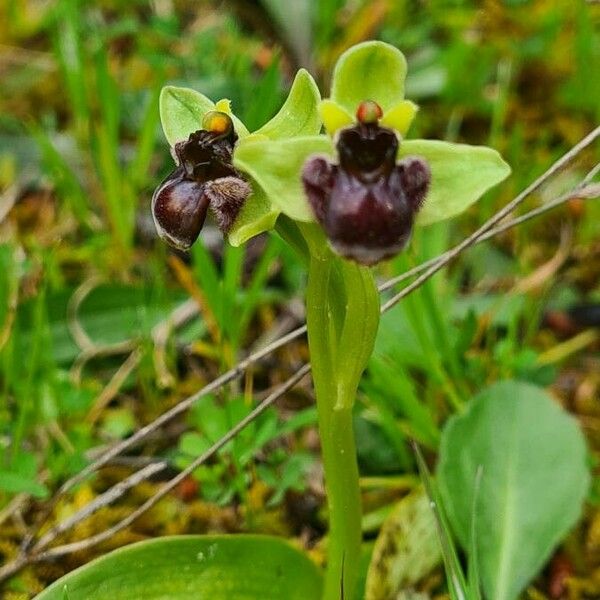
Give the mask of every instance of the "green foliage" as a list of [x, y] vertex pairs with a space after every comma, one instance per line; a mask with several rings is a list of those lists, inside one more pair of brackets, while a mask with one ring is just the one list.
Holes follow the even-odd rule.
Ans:
[[[302, 428], [316, 423], [316, 414], [313, 408], [301, 411], [285, 422], [281, 422], [274, 409], [267, 411], [254, 421], [233, 440], [221, 449], [215, 464], [203, 465], [194, 472], [194, 477], [200, 482], [200, 495], [207, 500], [223, 504], [230, 503], [234, 497], [244, 498], [252, 481], [252, 467], [256, 465], [258, 477], [275, 490], [269, 504], [278, 504], [288, 490], [303, 491], [305, 474], [312, 461], [311, 456], [304, 453], [290, 455], [275, 448], [263, 460], [257, 461], [256, 457], [263, 448], [273, 444], [277, 440]], [[229, 398], [225, 404], [218, 403], [214, 396], [205, 396], [193, 407], [188, 420], [194, 429], [181, 435], [174, 463], [179, 468], [185, 468], [195, 458], [204, 452], [214, 443], [227, 433], [231, 427], [248, 415], [252, 407], [243, 397]]]
[[[590, 479], [584, 439], [575, 421], [566, 415], [543, 390], [522, 382], [506, 381], [490, 387], [472, 400], [467, 412], [453, 417], [445, 428], [440, 449], [438, 473], [440, 489], [450, 521], [463, 547], [468, 548], [473, 517], [476, 521], [475, 546], [484, 591], [490, 600], [513, 600], [543, 565], [556, 545], [573, 526], [580, 516]], [[477, 470], [482, 469], [481, 484], [475, 501]]]
[[62, 600], [67, 593], [69, 600], [128, 600], [141, 597], [157, 599], [182, 600], [194, 597], [218, 600], [259, 600], [267, 597], [273, 600], [302, 600], [320, 597], [321, 577], [316, 566], [303, 554], [282, 540], [265, 536], [240, 536], [192, 536], [170, 537], [138, 543], [113, 552], [88, 564], [64, 577], [36, 596], [36, 600]]
[[276, 300], [278, 295], [274, 290], [270, 290], [267, 284], [271, 264], [281, 247], [280, 239], [267, 239], [260, 255], [253, 266], [251, 273], [245, 273], [246, 249], [228, 246], [224, 248], [221, 266], [215, 259], [201, 241], [196, 244], [192, 250], [193, 264], [193, 272], [199, 287], [206, 300], [209, 313], [216, 321], [221, 338], [215, 341], [222, 353], [226, 348], [229, 362], [236, 357], [254, 317], [261, 306], [270, 300]]
[[447, 585], [451, 600], [480, 600], [479, 582], [478, 573], [471, 578], [466, 577], [457, 552], [447, 515], [447, 511], [438, 488], [437, 482], [433, 480], [418, 444], [413, 444], [413, 446], [420, 475], [436, 522], [438, 538], [445, 569]]
[[[230, 98], [237, 116], [253, 131], [265, 125], [282, 105], [295, 70], [302, 65], [319, 75], [318, 84], [326, 93], [336, 59], [357, 41], [375, 37], [403, 50], [409, 66], [405, 83], [393, 77], [390, 96], [411, 98], [421, 104], [409, 136], [492, 145], [514, 167], [514, 175], [459, 219], [416, 229], [406, 254], [378, 268], [377, 277], [395, 276], [455, 244], [519, 191], [598, 122], [600, 80], [589, 75], [600, 50], [594, 25], [597, 7], [588, 2], [506, 2], [480, 8], [472, 2], [434, 3], [269, 0], [247, 3], [235, 16], [229, 3], [124, 3], [71, 0], [37, 4], [10, 0], [0, 7], [3, 74], [0, 96], [0, 267], [0, 497], [2, 560], [10, 560], [23, 539], [5, 507], [14, 501], [28, 526], [37, 520], [37, 500], [54, 493], [65, 478], [81, 470], [96, 452], [147, 423], [183, 397], [188, 396], [256, 345], [261, 345], [300, 321], [296, 298], [304, 288], [306, 266], [281, 239], [253, 243], [246, 252], [223, 245], [210, 229], [190, 256], [191, 286], [171, 269], [173, 257], [154, 239], [147, 213], [151, 191], [173, 166], [159, 125], [158, 96], [166, 80], [176, 89], [200, 89], [210, 99]], [[474, 248], [384, 316], [354, 416], [362, 475], [376, 476], [382, 487], [364, 494], [369, 535], [374, 535], [399, 488], [404, 491], [416, 466], [406, 440], [416, 438], [433, 461], [445, 420], [487, 383], [508, 377], [555, 388], [565, 398], [576, 385], [573, 409], [593, 425], [596, 409], [586, 394], [595, 375], [580, 346], [548, 363], [545, 353], [565, 341], [544, 321], [548, 310], [565, 310], [575, 302], [598, 300], [594, 251], [600, 206], [597, 202], [573, 203], [541, 222], [524, 224], [509, 235]], [[288, 417], [304, 391], [285, 401], [284, 416], [259, 432], [262, 438], [276, 426], [277, 434], [254, 459], [246, 457], [257, 449], [251, 440], [235, 441], [198, 472], [201, 498], [234, 498], [238, 517], [233, 526], [255, 530], [272, 521], [245, 517], [256, 508], [244, 487], [253, 480], [267, 483], [269, 503], [285, 502], [274, 511], [292, 529], [316, 526], [305, 517], [290, 517], [287, 490], [306, 487], [306, 467], [315, 460], [314, 438]], [[74, 322], [66, 307], [75, 290], [92, 276], [108, 282], [91, 292], [77, 309], [77, 322], [103, 353], [115, 344], [132, 343], [142, 356], [94, 423], [88, 417], [128, 354], [101, 354], [88, 360], [70, 333]], [[209, 429], [193, 413], [125, 458], [126, 463], [165, 456], [177, 468], [206, 447]], [[255, 181], [254, 192], [228, 239], [237, 246], [277, 224], [279, 234], [290, 222]], [[153, 343], [152, 328], [192, 295], [198, 285], [217, 326], [209, 331], [203, 314], [170, 331], [165, 348]], [[558, 272], [524, 294], [512, 286], [552, 257], [561, 228], [573, 231], [573, 250]], [[283, 375], [278, 366], [307, 358], [302, 341], [251, 371], [246, 382], [258, 398]], [[41, 562], [7, 584], [6, 591], [31, 596], [62, 568], [70, 568], [88, 558], [87, 554], [57, 562], [50, 571]], [[129, 466], [109, 466], [76, 493], [66, 495], [48, 526], [72, 511], [85, 493], [100, 494], [110, 482], [129, 473]], [[252, 405], [235, 384], [213, 402], [220, 432]], [[598, 160], [593, 150], [528, 202], [545, 202]], [[161, 535], [163, 506], [191, 515], [173, 496], [122, 536]], [[596, 478], [581, 536], [574, 537], [559, 552], [577, 557], [590, 525], [596, 521], [599, 493]], [[129, 509], [162, 482], [150, 482], [116, 503], [116, 514]], [[590, 574], [596, 566], [593, 555], [584, 566], [576, 560], [578, 583], [598, 593]], [[172, 377], [171, 388], [165, 391], [154, 359], [162, 351]], [[291, 90], [305, 113], [315, 83]], [[379, 71], [362, 64], [363, 81], [349, 81], [349, 94], [360, 91], [367, 74]], [[170, 518], [168, 531], [183, 531], [188, 522]], [[313, 408], [298, 415], [311, 428], [316, 418]], [[104, 512], [83, 527], [105, 528]], [[345, 126], [351, 123], [356, 105], [342, 111]], [[544, 574], [530, 591], [538, 593], [548, 582]], [[530, 502], [543, 513], [543, 493]], [[170, 437], [184, 426], [187, 433], [180, 441]], [[460, 190], [461, 174], [446, 181]], [[439, 197], [453, 206], [457, 194]], [[182, 114], [195, 129], [200, 120]], [[88, 531], [73, 531], [73, 540], [86, 536]], [[472, 543], [464, 547], [473, 565]], [[258, 8], [269, 5], [272, 19]]]

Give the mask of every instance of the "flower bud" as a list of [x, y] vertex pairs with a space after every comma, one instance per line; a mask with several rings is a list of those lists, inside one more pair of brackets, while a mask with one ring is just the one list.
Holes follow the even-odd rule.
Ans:
[[393, 130], [378, 125], [380, 110], [376, 102], [362, 102], [357, 112], [358, 124], [340, 131], [336, 144], [338, 155], [338, 164], [321, 157], [313, 157], [305, 163], [302, 175], [305, 191], [316, 218], [323, 227], [333, 248], [341, 255], [365, 265], [372, 265], [401, 251], [409, 240], [416, 214], [425, 199], [431, 177], [428, 164], [420, 157], [408, 157], [396, 163], [399, 141]]

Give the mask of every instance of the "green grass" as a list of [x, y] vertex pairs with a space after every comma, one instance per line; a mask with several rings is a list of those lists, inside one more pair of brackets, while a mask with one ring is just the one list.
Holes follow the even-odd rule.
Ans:
[[[68, 476], [80, 471], [97, 449], [127, 436], [237, 362], [255, 342], [289, 330], [303, 320], [294, 305], [304, 292], [304, 266], [275, 234], [241, 249], [225, 245], [210, 227], [186, 257], [172, 255], [154, 235], [149, 206], [153, 189], [174, 166], [159, 125], [158, 95], [163, 84], [188, 85], [213, 98], [230, 97], [237, 115], [254, 131], [277, 111], [307, 47], [322, 90], [328, 90], [331, 67], [340, 50], [370, 36], [394, 43], [407, 54], [410, 67], [406, 93], [422, 106], [410, 137], [440, 138], [495, 146], [513, 167], [513, 176], [459, 220], [418, 231], [407, 252], [379, 269], [388, 278], [438, 254], [473, 230], [597, 124], [600, 113], [600, 81], [589, 72], [599, 62], [598, 7], [578, 0], [491, 3], [485, 11], [476, 2], [345, 2], [338, 0], [314, 3], [311, 33], [293, 24], [267, 31], [259, 26], [286, 12], [287, 2], [249, 3], [243, 23], [231, 3], [158, 3], [61, 0], [44, 4], [11, 0], [0, 7], [0, 57], [4, 89], [0, 91], [0, 194], [3, 202], [14, 185], [20, 197], [0, 230], [0, 515], [20, 493], [35, 499], [50, 496]], [[585, 360], [597, 360], [589, 348], [559, 364], [541, 364], [538, 357], [562, 340], [543, 321], [547, 309], [600, 301], [599, 274], [594, 260], [600, 204], [590, 200], [581, 214], [571, 205], [471, 250], [384, 317], [375, 352], [363, 379], [355, 419], [363, 475], [404, 482], [418, 472], [409, 441], [415, 440], [434, 457], [446, 418], [489, 382], [510, 377], [560, 389], [566, 369], [575, 369], [579, 384], [592, 374]], [[240, 508], [231, 527], [293, 535], [302, 529], [317, 538], [323, 529], [322, 503], [314, 489], [314, 413], [308, 391], [292, 393], [278, 414], [273, 410], [195, 475], [201, 486], [194, 499]], [[175, 470], [185, 464], [307, 358], [305, 343], [299, 340], [202, 405], [131, 457], [166, 457]], [[526, 294], [510, 293], [515, 284], [554, 256], [565, 224], [572, 229], [571, 255], [557, 272]], [[158, 358], [153, 328], [190, 297], [199, 303], [198, 315], [172, 331]], [[599, 160], [593, 150], [529, 202], [531, 206], [556, 195]], [[93, 418], [94, 408], [134, 349], [140, 359], [120, 381], [103, 410]], [[89, 481], [81, 493], [97, 494], [127, 466]], [[68, 305], [89, 280], [99, 281], [72, 316]], [[368, 512], [386, 511], [394, 497], [379, 493]], [[94, 352], [77, 344], [72, 331], [78, 326], [87, 334]], [[21, 540], [13, 526], [0, 541], [11, 548]], [[145, 534], [166, 532], [159, 514]], [[38, 505], [26, 504], [25, 521], [34, 521]], [[13, 586], [31, 590], [37, 585], [20, 578]], [[597, 420], [597, 410], [584, 403], [585, 417]], [[48, 583], [44, 572], [32, 570], [29, 577]], [[61, 509], [72, 510], [72, 495]], [[297, 508], [302, 517], [284, 516]], [[298, 496], [310, 507], [293, 504]], [[164, 369], [172, 376], [165, 388]]]

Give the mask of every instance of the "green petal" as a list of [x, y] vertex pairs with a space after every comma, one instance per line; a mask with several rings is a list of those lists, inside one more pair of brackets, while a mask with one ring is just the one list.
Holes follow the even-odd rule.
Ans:
[[253, 194], [246, 201], [240, 213], [236, 219], [228, 235], [228, 240], [230, 244], [237, 247], [241, 245], [251, 238], [263, 232], [273, 228], [280, 212], [277, 208], [274, 207], [265, 193], [257, 184], [253, 184]]
[[381, 120], [381, 125], [395, 129], [403, 136], [405, 136], [409, 129], [414, 119], [419, 108], [416, 104], [408, 100], [403, 100], [384, 114]]
[[511, 170], [509, 166], [495, 150], [482, 146], [474, 146], [430, 140], [407, 140], [401, 143], [399, 158], [411, 155], [421, 156], [428, 161], [432, 174], [431, 187], [416, 222], [420, 225], [425, 225], [450, 218], [464, 211], [481, 197], [486, 191], [506, 178]]
[[331, 95], [331, 99], [339, 104], [353, 115], [356, 111], [359, 104], [364, 100], [374, 100], [379, 104], [384, 112], [396, 105], [404, 98], [404, 89], [407, 67], [404, 55], [396, 48], [383, 42], [375, 41], [369, 41], [354, 46], [341, 55], [334, 70]]
[[332, 137], [339, 129], [353, 125], [355, 121], [354, 117], [344, 108], [332, 100], [327, 99], [320, 102], [319, 107], [319, 113], [324, 126], [327, 132]]
[[267, 123], [254, 133], [261, 134], [271, 139], [280, 139], [301, 136], [315, 135], [320, 132], [321, 124], [317, 108], [320, 100], [320, 93], [317, 86], [309, 72], [301, 68], [296, 75], [289, 94], [284, 104], [277, 114]]
[[[205, 113], [215, 109], [215, 104], [208, 98], [202, 94], [192, 89], [172, 86], [166, 86], [161, 91], [159, 104], [161, 121], [165, 135], [170, 145], [174, 146], [176, 142], [186, 140], [191, 133], [202, 128], [202, 120]], [[231, 114], [235, 129], [240, 139], [249, 133], [246, 128], [237, 117]]]
[[234, 165], [251, 176], [266, 193], [272, 205], [293, 219], [306, 222], [314, 220], [302, 187], [300, 176], [303, 165], [307, 157], [316, 154], [332, 154], [332, 142], [326, 135], [315, 136], [299, 137], [273, 141], [241, 141], [234, 152]]

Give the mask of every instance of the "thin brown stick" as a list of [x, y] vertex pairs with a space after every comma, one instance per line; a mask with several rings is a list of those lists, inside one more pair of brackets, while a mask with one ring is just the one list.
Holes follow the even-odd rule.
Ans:
[[46, 547], [60, 535], [70, 529], [96, 512], [100, 509], [110, 504], [125, 494], [128, 490], [165, 469], [169, 464], [165, 461], [160, 461], [151, 463], [116, 484], [90, 502], [78, 511], [48, 531], [35, 545], [34, 551], [38, 551]]

